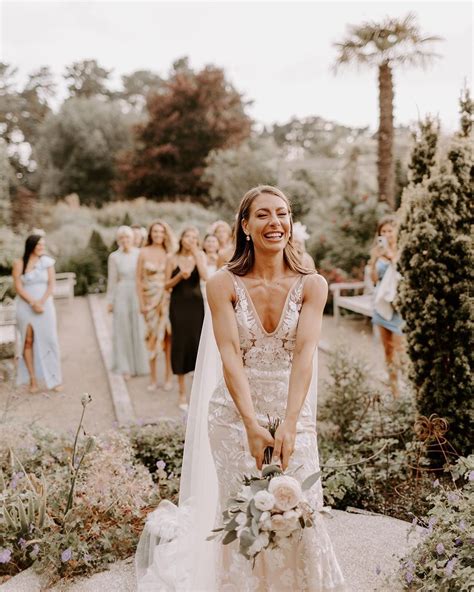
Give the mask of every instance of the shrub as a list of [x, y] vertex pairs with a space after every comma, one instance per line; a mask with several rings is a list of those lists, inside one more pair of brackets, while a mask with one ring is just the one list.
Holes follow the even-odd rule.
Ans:
[[413, 527], [420, 525], [425, 528], [422, 542], [406, 557], [401, 562], [399, 580], [406, 590], [427, 591], [459, 592], [471, 590], [474, 579], [474, 563], [472, 557], [472, 533], [468, 532], [474, 521], [474, 455], [467, 458], [460, 458], [451, 469], [454, 477], [458, 477], [459, 487], [444, 487], [437, 479], [428, 498], [431, 507], [426, 516], [420, 519], [414, 518]]
[[[135, 550], [147, 513], [154, 508], [160, 499], [168, 497], [175, 500], [179, 485], [184, 435], [184, 427], [173, 423], [111, 431], [96, 438], [92, 450], [88, 439], [85, 443], [80, 440], [74, 456], [71, 436], [56, 434], [42, 428], [10, 424], [1, 426], [0, 447], [0, 529], [1, 546], [0, 576], [13, 575], [30, 566], [46, 576], [50, 584], [59, 579], [89, 574], [105, 569], [109, 564], [132, 555]], [[66, 512], [74, 474], [76, 478], [71, 508]], [[159, 460], [166, 462], [166, 470], [175, 472], [169, 478], [164, 466]], [[79, 459], [87, 452], [81, 464]]]

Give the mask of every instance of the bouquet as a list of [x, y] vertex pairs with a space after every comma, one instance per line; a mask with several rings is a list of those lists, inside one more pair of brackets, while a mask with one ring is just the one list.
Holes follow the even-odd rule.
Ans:
[[[261, 476], [243, 477], [242, 486], [235, 496], [231, 497], [223, 514], [223, 526], [214, 530], [207, 540], [220, 539], [225, 546], [238, 539], [239, 551], [247, 559], [255, 561], [259, 553], [265, 549], [283, 547], [290, 538], [301, 536], [304, 528], [313, 527], [315, 511], [305, 495], [321, 476], [319, 472], [308, 476], [301, 485], [297, 479], [283, 472], [280, 466], [271, 463], [263, 468]], [[269, 430], [273, 436], [280, 421], [269, 419]], [[272, 449], [268, 447], [265, 452], [265, 460], [271, 459]]]

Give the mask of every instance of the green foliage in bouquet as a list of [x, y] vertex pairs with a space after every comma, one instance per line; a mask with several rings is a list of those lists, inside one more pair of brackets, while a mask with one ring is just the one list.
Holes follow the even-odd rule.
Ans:
[[[474, 310], [471, 294], [474, 283], [474, 254], [471, 234], [473, 221], [471, 171], [474, 164], [470, 131], [465, 125], [466, 130], [454, 138], [445, 157], [436, 168], [428, 169], [430, 161], [411, 165], [421, 182], [411, 184], [403, 194], [399, 240], [401, 254], [398, 266], [403, 278], [400, 285], [398, 306], [405, 323], [404, 327], [411, 364], [410, 376], [416, 394], [419, 413], [428, 417], [435, 413], [449, 421], [448, 439], [459, 453], [468, 453], [473, 427], [474, 378], [472, 372], [474, 360], [474, 344], [473, 340]], [[432, 133], [426, 125], [420, 140], [425, 146], [414, 152], [413, 158], [418, 159], [432, 149]]]

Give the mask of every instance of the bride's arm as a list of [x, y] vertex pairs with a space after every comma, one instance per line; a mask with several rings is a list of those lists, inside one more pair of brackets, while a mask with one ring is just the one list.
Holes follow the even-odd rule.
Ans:
[[307, 277], [304, 287], [303, 303], [299, 319], [292, 365], [290, 376], [288, 398], [285, 418], [275, 434], [274, 458], [282, 458], [282, 468], [286, 469], [295, 444], [297, 421], [312, 379], [313, 357], [319, 341], [324, 308], [327, 298], [328, 290], [327, 281], [321, 276], [317, 274]]
[[256, 460], [258, 469], [262, 467], [264, 451], [267, 446], [273, 446], [273, 439], [268, 431], [258, 424], [251, 396], [249, 383], [243, 366], [238, 331], [233, 304], [233, 296], [234, 292], [231, 278], [227, 271], [219, 271], [209, 279], [206, 285], [208, 303], [211, 310], [214, 333], [222, 361], [224, 379], [230, 394], [242, 418], [247, 434], [251, 454]]

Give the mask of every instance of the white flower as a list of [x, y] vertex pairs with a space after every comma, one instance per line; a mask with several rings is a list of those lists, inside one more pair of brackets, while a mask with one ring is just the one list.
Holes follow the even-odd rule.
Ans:
[[247, 517], [245, 513], [241, 512], [235, 516], [235, 519], [238, 525], [240, 526], [245, 525], [245, 524], [247, 521]]
[[254, 556], [267, 546], [269, 542], [269, 533], [260, 533], [256, 538], [253, 544], [249, 548], [248, 552], [250, 556]]
[[271, 530], [276, 531], [274, 532], [282, 531], [287, 529], [287, 524], [282, 514], [274, 514], [271, 518]]
[[300, 514], [297, 511], [291, 510], [284, 512], [283, 516], [285, 521], [287, 525], [288, 530], [294, 530], [298, 527]]
[[273, 494], [275, 501], [275, 508], [276, 508], [283, 512], [294, 509], [300, 501], [302, 497], [302, 492], [301, 487], [298, 481], [292, 477], [288, 476], [278, 476], [270, 480], [268, 491]]
[[264, 512], [263, 512], [259, 520], [259, 524], [261, 529], [265, 531], [271, 530], [272, 526], [271, 520], [271, 516], [270, 512], [266, 511]]
[[254, 501], [256, 508], [264, 512], [273, 509], [275, 503], [275, 499], [272, 494], [265, 490], [260, 490], [255, 494]]

